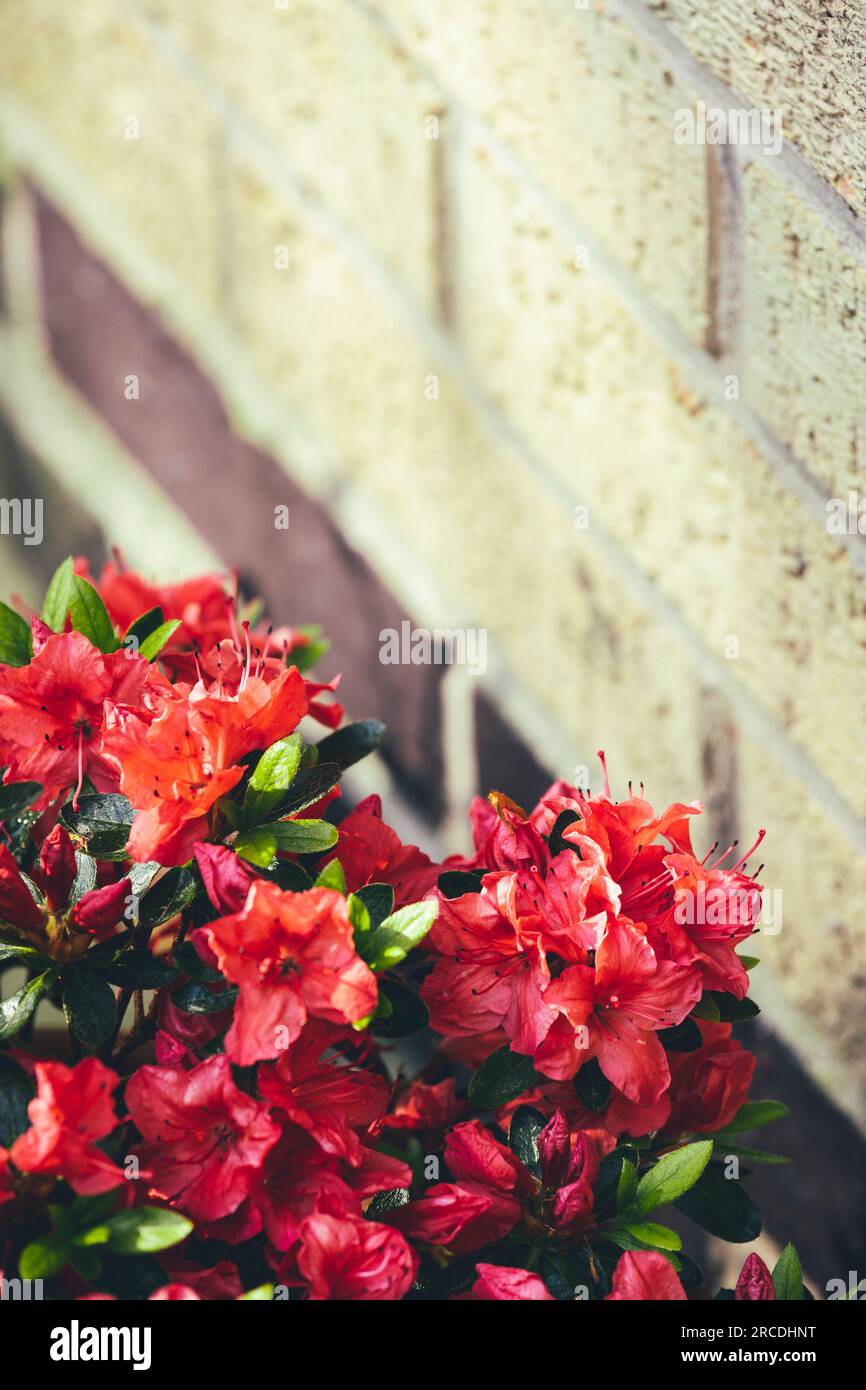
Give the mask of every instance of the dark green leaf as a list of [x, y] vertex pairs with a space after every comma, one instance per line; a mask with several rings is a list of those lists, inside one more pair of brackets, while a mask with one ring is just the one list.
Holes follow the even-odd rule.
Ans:
[[371, 1029], [378, 1038], [391, 1039], [410, 1036], [424, 1029], [429, 1021], [429, 1014], [426, 1006], [417, 994], [400, 980], [388, 980], [379, 981], [379, 1004], [383, 1011], [381, 1016], [377, 1010]]
[[574, 1078], [574, 1086], [577, 1096], [585, 1107], [594, 1113], [601, 1111], [608, 1104], [611, 1093], [611, 1083], [602, 1073], [596, 1058], [591, 1058], [583, 1065]]
[[674, 1027], [658, 1031], [656, 1035], [667, 1052], [686, 1053], [696, 1051], [702, 1046], [703, 1042], [700, 1030], [692, 1018], [686, 1018], [683, 1022]]
[[42, 621], [56, 633], [63, 633], [72, 595], [73, 565], [72, 557], [67, 557], [56, 569], [48, 587], [43, 604], [41, 614]]
[[638, 1171], [636, 1165], [628, 1160], [624, 1160], [620, 1173], [616, 1197], [617, 1210], [621, 1213], [626, 1213], [631, 1210], [634, 1204], [638, 1183]]
[[73, 628], [82, 633], [102, 652], [109, 653], [117, 649], [118, 641], [104, 602], [95, 589], [88, 581], [77, 575], [73, 575], [69, 607]]
[[26, 1108], [36, 1092], [33, 1081], [19, 1064], [7, 1055], [0, 1053], [0, 1147], [9, 1148], [17, 1137], [27, 1129], [30, 1124]]
[[440, 892], [448, 899], [454, 899], [469, 893], [479, 893], [481, 889], [482, 872], [450, 870], [439, 875], [437, 886]]
[[33, 1241], [25, 1246], [19, 1258], [19, 1273], [21, 1278], [32, 1280], [49, 1278], [64, 1268], [69, 1261], [70, 1247], [64, 1239], [55, 1235], [49, 1235]]
[[739, 1000], [732, 994], [716, 991], [709, 991], [703, 997], [702, 1004], [710, 1000], [715, 1004], [718, 1014], [718, 1018], [723, 1022], [742, 1022], [757, 1016], [760, 1012], [758, 1005], [748, 998]]
[[330, 762], [303, 769], [295, 776], [291, 785], [272, 809], [270, 813], [274, 819], [297, 814], [308, 807], [315, 804], [340, 782], [341, 772], [336, 763]]
[[720, 1140], [716, 1139], [714, 1149], [717, 1155], [722, 1156], [733, 1155], [750, 1164], [778, 1166], [787, 1164], [791, 1161], [788, 1157], [764, 1150], [745, 1147], [731, 1144], [725, 1139]]
[[127, 645], [127, 639], [134, 638], [139, 648], [144, 640], [163, 625], [166, 619], [162, 607], [156, 606], [144, 612], [130, 624], [124, 636], [124, 645]]
[[155, 659], [181, 625], [181, 620], [170, 620], [162, 624], [147, 636], [139, 645], [138, 654], [141, 658], [151, 662]]
[[63, 1009], [71, 1031], [85, 1046], [94, 1049], [98, 1047], [112, 1035], [117, 1021], [117, 1007], [114, 994], [107, 982], [92, 971], [81, 966], [71, 966], [63, 970]]
[[22, 781], [0, 786], [0, 822], [4, 822], [11, 818], [20, 815], [38, 796], [43, 789], [40, 783], [31, 781]]
[[371, 929], [378, 928], [387, 917], [393, 912], [394, 904], [394, 889], [390, 884], [374, 883], [361, 888], [353, 895], [361, 899], [368, 911]]
[[408, 1204], [410, 1197], [409, 1189], [403, 1188], [395, 1188], [375, 1194], [367, 1206], [364, 1214], [367, 1219], [375, 1221], [381, 1221], [383, 1216]]
[[572, 825], [583, 818], [573, 809], [567, 809], [559, 813], [551, 830], [548, 843], [549, 853], [553, 857], [567, 849], [571, 850], [581, 857], [579, 847], [564, 838], [564, 832]]
[[345, 875], [339, 859], [333, 858], [320, 871], [313, 885], [315, 887], [326, 887], [346, 895], [346, 884]]
[[476, 1070], [469, 1085], [469, 1098], [478, 1109], [492, 1109], [505, 1104], [533, 1087], [538, 1082], [539, 1077], [533, 1066], [531, 1057], [514, 1052], [506, 1045], [490, 1055]]
[[509, 1145], [512, 1151], [534, 1177], [540, 1177], [540, 1162], [538, 1142], [539, 1135], [547, 1123], [547, 1118], [531, 1106], [520, 1106], [513, 1115], [509, 1129]]
[[24, 965], [36, 968], [40, 966], [47, 968], [50, 964], [49, 959], [43, 956], [33, 947], [22, 942], [0, 938], [0, 961], [8, 959], [14, 960]]
[[713, 1137], [719, 1138], [725, 1135], [747, 1132], [755, 1130], [784, 1117], [789, 1113], [788, 1107], [781, 1102], [772, 1100], [746, 1102], [740, 1107], [732, 1121]]
[[61, 809], [61, 820], [70, 833], [85, 843], [87, 851], [94, 859], [118, 860], [126, 857], [126, 847], [135, 813], [133, 807], [126, 797], [119, 794], [94, 794], [79, 797], [77, 811], [70, 800]]
[[177, 977], [177, 971], [163, 960], [155, 957], [147, 950], [133, 950], [125, 953], [107, 970], [106, 977], [111, 984], [127, 988], [148, 990], [158, 989], [171, 982]]
[[738, 1243], [755, 1240], [761, 1232], [761, 1217], [741, 1182], [733, 1178], [726, 1178], [720, 1164], [711, 1164], [705, 1170], [693, 1188], [676, 1201], [676, 1207], [703, 1229], [723, 1240]]
[[329, 735], [317, 745], [319, 766], [326, 762], [336, 763], [342, 771], [353, 765], [376, 749], [384, 736], [386, 725], [377, 720], [369, 719], [349, 724]]
[[213, 992], [202, 983], [191, 982], [172, 992], [172, 1002], [183, 1011], [195, 1014], [204, 1014], [220, 1012], [231, 1006], [238, 995], [237, 987], [232, 987], [217, 993]]
[[197, 868], [191, 864], [170, 869], [150, 888], [141, 900], [139, 908], [139, 928], [149, 930], [165, 921], [169, 920], [187, 907], [202, 889], [202, 883]]

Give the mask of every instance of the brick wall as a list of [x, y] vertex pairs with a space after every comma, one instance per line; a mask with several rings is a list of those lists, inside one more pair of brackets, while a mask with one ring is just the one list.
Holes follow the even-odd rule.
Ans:
[[[653, 799], [705, 796], [709, 841], [767, 829], [765, 884], [782, 894], [783, 930], [762, 940], [754, 990], [765, 1011], [759, 1047], [767, 1085], [797, 1100], [790, 1141], [805, 1152], [819, 1129], [834, 1142], [762, 1183], [771, 1226], [784, 1235], [790, 1204], [821, 1200], [825, 1216], [807, 1251], [816, 1279], [863, 1248], [844, 1213], [866, 1180], [860, 1134], [865, 1130], [866, 864], [866, 535], [828, 533], [826, 501], [863, 486], [866, 366], [863, 86], [866, 4], [828, 0], [193, 0], [5, 0], [0, 120], [4, 177], [1, 478], [4, 494], [46, 497], [46, 542], [37, 549], [2, 538], [3, 583], [31, 597], [57, 557], [76, 546], [96, 557], [115, 541], [143, 568], [177, 572], [219, 559], [235, 565], [280, 618], [324, 623], [352, 712], [389, 718], [385, 759], [373, 770], [429, 843], [459, 844], [468, 794], [497, 782], [525, 800], [605, 746], [617, 785], [643, 778]], [[380, 664], [377, 634], [407, 618], [427, 626], [485, 628], [490, 644], [488, 672]], [[781, 114], [779, 152], [741, 144], [677, 143], [677, 120], [698, 105]], [[290, 531], [273, 529], [276, 505], [290, 506]]]

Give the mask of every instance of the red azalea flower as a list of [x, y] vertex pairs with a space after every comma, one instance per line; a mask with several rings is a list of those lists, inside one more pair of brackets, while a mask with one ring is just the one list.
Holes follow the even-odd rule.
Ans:
[[476, 1267], [478, 1277], [471, 1291], [472, 1297], [479, 1300], [512, 1301], [555, 1301], [541, 1278], [527, 1270], [496, 1266], [485, 1263], [478, 1263]]
[[687, 1296], [681, 1282], [669, 1261], [662, 1255], [654, 1251], [624, 1252], [619, 1260], [613, 1275], [612, 1289], [605, 1299], [611, 1301], [657, 1301], [686, 1300]]
[[671, 1053], [668, 1058], [671, 1075], [671, 1113], [664, 1127], [672, 1132], [712, 1133], [726, 1127], [732, 1120], [746, 1099], [756, 1065], [756, 1058], [731, 1037], [732, 1025], [696, 1020], [704, 1041], [703, 1046], [690, 1053]]
[[734, 1296], [736, 1301], [772, 1301], [777, 1297], [771, 1272], [760, 1256], [753, 1252], [747, 1257], [736, 1283]]
[[80, 632], [48, 635], [35, 650], [32, 660], [23, 667], [0, 666], [0, 763], [7, 764], [4, 783], [31, 779], [42, 783], [43, 791], [35, 806], [42, 809], [70, 786], [80, 790], [85, 774], [100, 792], [117, 791], [117, 769], [102, 756], [102, 742], [107, 704], [143, 710], [143, 697], [149, 684], [161, 679], [146, 661], [121, 650], [104, 655]]
[[20, 1171], [61, 1176], [81, 1195], [92, 1196], [123, 1184], [124, 1174], [97, 1146], [96, 1141], [111, 1133], [118, 1122], [110, 1094], [118, 1082], [116, 1074], [94, 1058], [88, 1058], [71, 1067], [55, 1062], [36, 1062], [37, 1095], [27, 1105], [31, 1127], [16, 1139], [10, 1152], [11, 1160]]
[[459, 1253], [470, 1251], [506, 1236], [513, 1228], [521, 1216], [521, 1198], [534, 1192], [539, 1186], [512, 1152], [497, 1141], [479, 1121], [474, 1120], [455, 1126], [446, 1139], [444, 1159], [454, 1181], [435, 1185], [426, 1195], [394, 1211], [390, 1219], [411, 1238], [447, 1247]]
[[283, 892], [276, 884], [259, 879], [252, 885], [243, 909], [200, 928], [191, 939], [204, 942], [213, 952], [224, 977], [241, 988], [232, 1025], [226, 1037], [226, 1051], [240, 1066], [277, 1056], [299, 1036], [308, 1015], [337, 1023], [353, 1023], [371, 1015], [377, 1006], [377, 979], [355, 952], [352, 927], [344, 897], [333, 890], [318, 887], [302, 893]]
[[11, 1171], [9, 1165], [9, 1151], [0, 1145], [0, 1207], [6, 1202], [13, 1199], [16, 1195]]
[[457, 1098], [455, 1093], [456, 1081], [450, 1077], [437, 1084], [429, 1085], [419, 1081], [411, 1082], [402, 1093], [387, 1115], [382, 1118], [380, 1128], [404, 1129], [413, 1132], [429, 1132], [436, 1133], [452, 1126], [466, 1107], [466, 1103]]
[[140, 1157], [150, 1173], [153, 1191], [162, 1198], [173, 1199], [196, 1221], [213, 1221], [234, 1212], [248, 1195], [255, 1176], [265, 1156], [279, 1138], [280, 1128], [268, 1115], [267, 1107], [239, 1090], [232, 1080], [228, 1057], [221, 1055], [206, 1059], [191, 1070], [144, 1065], [128, 1081], [125, 1098], [131, 1117], [145, 1141]]
[[340, 1216], [317, 1212], [306, 1218], [300, 1228], [301, 1248], [298, 1255], [298, 1268], [309, 1284], [311, 1300], [342, 1300], [361, 1301], [402, 1299], [412, 1284], [418, 1265], [418, 1258], [397, 1230], [353, 1215]]
[[670, 1075], [665, 1052], [655, 1032], [679, 1024], [699, 1000], [702, 988], [695, 972], [680, 969], [671, 961], [659, 961], [639, 927], [623, 918], [611, 924], [595, 955], [594, 967], [577, 964], [566, 969], [545, 993], [545, 1004], [560, 1009], [561, 1015], [534, 1056], [537, 1067], [545, 1074], [561, 1080], [574, 1075], [589, 1057], [596, 1056], [603, 1074], [630, 1100], [644, 1106], [657, 1101], [669, 1084]]
[[362, 1162], [363, 1151], [357, 1131], [366, 1131], [385, 1113], [391, 1088], [382, 1077], [353, 1065], [336, 1051], [340, 1044], [352, 1042], [352, 1032], [317, 1020], [309, 1020], [300, 1037], [274, 1063], [261, 1067], [257, 1076], [261, 1097], [283, 1112], [287, 1118], [307, 1131], [323, 1151], [343, 1159], [355, 1167]]
[[395, 891], [395, 908], [419, 901], [435, 885], [440, 869], [416, 845], [403, 845], [395, 831], [382, 821], [381, 797], [372, 794], [360, 802], [357, 807], [344, 818], [339, 827], [339, 841], [333, 851], [323, 859], [322, 864], [338, 857], [345, 873], [348, 890], [353, 892], [365, 885], [378, 882], [391, 884]]

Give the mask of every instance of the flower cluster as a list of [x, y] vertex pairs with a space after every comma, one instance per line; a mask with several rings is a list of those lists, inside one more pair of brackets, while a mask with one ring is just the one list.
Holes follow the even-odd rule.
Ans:
[[[60, 565], [38, 616], [0, 606], [0, 1132], [0, 1269], [51, 1281], [56, 1298], [427, 1300], [687, 1299], [703, 1276], [656, 1211], [672, 1204], [719, 1237], [749, 1241], [761, 1223], [739, 1177], [739, 1159], [778, 1161], [742, 1144], [742, 1135], [785, 1113], [777, 1102], [748, 1099], [756, 1059], [732, 1035], [733, 1025], [758, 1011], [747, 997], [751, 960], [737, 950], [757, 929], [761, 888], [735, 847], [697, 857], [689, 829], [699, 804], [675, 805], [658, 815], [644, 796], [598, 794], [557, 782], [528, 814], [499, 792], [473, 804], [474, 853], [437, 864], [388, 825], [376, 795], [342, 813], [341, 774], [380, 743], [385, 726], [372, 719], [345, 724], [336, 684], [308, 674], [328, 649], [314, 628], [275, 629], [220, 575], [152, 586], [115, 557], [96, 581], [81, 559]], [[802, 1297], [797, 1254], [788, 1246], [773, 1274], [752, 1254], [730, 1298]]]

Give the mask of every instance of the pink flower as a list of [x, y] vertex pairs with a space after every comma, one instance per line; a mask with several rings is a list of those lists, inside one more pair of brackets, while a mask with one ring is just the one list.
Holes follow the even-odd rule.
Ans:
[[485, 1263], [478, 1263], [476, 1267], [478, 1276], [472, 1290], [473, 1297], [481, 1300], [510, 1301], [555, 1301], [540, 1277], [526, 1270], [497, 1266]]
[[306, 1217], [300, 1228], [301, 1248], [298, 1257], [298, 1268], [309, 1284], [311, 1300], [361, 1301], [402, 1299], [412, 1284], [419, 1260], [400, 1233], [392, 1228], [352, 1215], [339, 1216], [318, 1212]]
[[611, 1291], [605, 1298], [610, 1301], [655, 1301], [686, 1300], [686, 1293], [670, 1262], [662, 1255], [654, 1251], [624, 1252], [620, 1258], [614, 1272]]
[[777, 1297], [771, 1272], [760, 1256], [753, 1252], [747, 1257], [736, 1283], [734, 1296], [736, 1301], [772, 1301]]
[[81, 1195], [92, 1196], [123, 1184], [124, 1174], [99, 1148], [96, 1141], [111, 1133], [118, 1123], [110, 1093], [118, 1083], [117, 1075], [95, 1058], [88, 1058], [71, 1067], [55, 1062], [36, 1062], [37, 1096], [27, 1105], [31, 1127], [16, 1139], [10, 1152], [10, 1159], [20, 1171], [61, 1176]]

